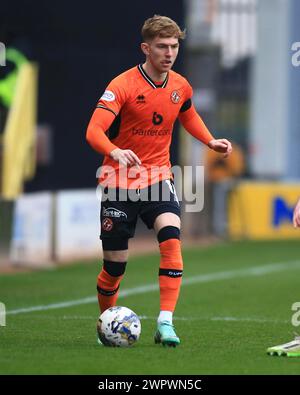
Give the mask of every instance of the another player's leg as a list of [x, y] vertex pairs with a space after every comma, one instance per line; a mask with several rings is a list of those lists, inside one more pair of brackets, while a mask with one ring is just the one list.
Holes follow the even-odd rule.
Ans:
[[159, 244], [161, 259], [160, 258], [159, 276], [160, 298], [160, 312], [157, 323], [157, 331], [155, 335], [155, 342], [174, 347], [180, 344], [180, 340], [175, 332], [173, 324], [173, 315], [177, 302], [179, 296], [183, 269], [183, 263], [181, 254], [180, 235], [180, 219], [176, 214], [170, 213], [163, 213], [156, 218], [154, 226]]
[[267, 349], [267, 353], [272, 356], [281, 356], [296, 357], [300, 357], [300, 336], [296, 335], [294, 340], [287, 343], [271, 347]]

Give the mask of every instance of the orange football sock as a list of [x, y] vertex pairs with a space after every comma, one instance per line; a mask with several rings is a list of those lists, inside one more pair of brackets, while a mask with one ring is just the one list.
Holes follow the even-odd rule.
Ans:
[[160, 252], [161, 256], [159, 274], [160, 298], [160, 310], [169, 311], [174, 312], [179, 295], [182, 278], [183, 267], [183, 263], [181, 253], [181, 247], [180, 240], [176, 239], [169, 239], [159, 243]]
[[111, 307], [115, 306], [118, 298], [119, 290], [119, 286], [123, 275], [117, 276], [112, 276], [105, 271], [103, 268], [97, 278], [98, 302], [101, 313], [107, 309]]

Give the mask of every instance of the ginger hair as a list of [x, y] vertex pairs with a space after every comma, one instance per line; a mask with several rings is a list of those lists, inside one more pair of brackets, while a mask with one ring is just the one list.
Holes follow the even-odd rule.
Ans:
[[183, 40], [186, 34], [185, 30], [181, 30], [177, 23], [170, 18], [165, 16], [158, 15], [154, 15], [154, 16], [150, 18], [145, 21], [141, 31], [142, 37], [145, 42], [153, 40], [156, 37], [166, 38], [173, 37]]

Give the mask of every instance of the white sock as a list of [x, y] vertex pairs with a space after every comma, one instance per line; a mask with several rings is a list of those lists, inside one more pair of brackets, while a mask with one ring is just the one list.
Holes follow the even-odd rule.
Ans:
[[169, 311], [160, 311], [160, 312], [157, 322], [159, 323], [165, 321], [170, 322], [171, 325], [172, 323], [173, 312]]

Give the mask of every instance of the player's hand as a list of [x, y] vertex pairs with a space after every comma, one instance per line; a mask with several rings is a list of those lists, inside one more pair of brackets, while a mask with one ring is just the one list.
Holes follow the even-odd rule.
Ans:
[[293, 215], [293, 224], [295, 228], [298, 227], [300, 227], [300, 199], [299, 199], [294, 210]]
[[132, 166], [137, 165], [137, 166], [141, 165], [141, 162], [137, 155], [132, 151], [130, 150], [123, 150], [119, 148], [115, 148], [110, 154], [111, 158], [116, 161], [125, 166]]
[[208, 143], [208, 147], [212, 149], [217, 152], [224, 153], [224, 158], [226, 158], [231, 154], [232, 150], [232, 146], [230, 142], [226, 139], [213, 139]]

